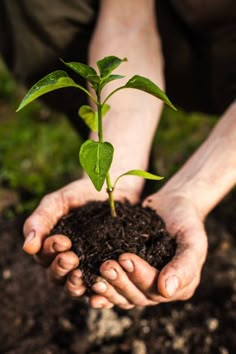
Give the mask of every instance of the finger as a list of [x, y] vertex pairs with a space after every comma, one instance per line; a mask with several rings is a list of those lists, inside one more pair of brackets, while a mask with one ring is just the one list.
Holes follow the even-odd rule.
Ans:
[[122, 254], [119, 258], [119, 262], [126, 271], [130, 279], [153, 303], [149, 302], [148, 305], [156, 304], [163, 303], [180, 300], [186, 300], [190, 298], [193, 294], [199, 282], [200, 278], [194, 278], [192, 282], [173, 294], [173, 296], [163, 297], [158, 290], [157, 286], [159, 271], [158, 271], [141, 258], [134, 254], [125, 253], [127, 254]]
[[92, 199], [90, 180], [80, 180], [71, 183], [65, 187], [45, 196], [41, 201], [39, 205], [29, 218], [25, 221], [24, 230], [25, 242], [23, 248], [27, 253], [32, 254], [38, 253], [42, 245], [43, 240], [46, 238], [61, 217], [67, 214], [70, 209], [73, 208], [78, 207], [84, 204], [89, 200]]
[[71, 271], [78, 267], [79, 263], [79, 259], [78, 258], [72, 251], [70, 251], [57, 255], [50, 266], [48, 270], [49, 275], [53, 280], [57, 280], [60, 281], [65, 278], [66, 275]]
[[72, 244], [70, 239], [67, 237], [63, 235], [55, 235], [48, 237], [44, 242], [40, 252], [34, 257], [36, 257], [36, 261], [42, 265], [46, 266], [49, 265], [56, 256], [58, 253], [65, 252], [71, 249]]
[[103, 279], [102, 278], [98, 278], [94, 284], [92, 286], [92, 290], [99, 295], [101, 295], [106, 298], [109, 302], [118, 306], [123, 309], [130, 308], [131, 304], [127, 301], [128, 300], [115, 290], [115, 288]]
[[127, 273], [127, 275], [134, 285], [143, 293], [149, 298], [153, 300], [157, 295], [157, 284], [158, 270], [149, 264], [143, 259], [134, 254], [128, 253], [123, 253], [119, 258], [119, 263], [124, 269]]
[[139, 306], [146, 306], [147, 302], [146, 296], [134, 285], [120, 265], [116, 261], [111, 260], [104, 262], [100, 268], [100, 272], [103, 277], [117, 290], [117, 292], [124, 296], [130, 303]]
[[158, 288], [161, 294], [165, 297], [169, 297], [174, 296], [176, 292], [181, 290], [188, 286], [192, 281], [193, 283], [196, 278], [198, 282], [200, 278], [201, 269], [206, 257], [207, 245], [207, 240], [205, 232], [203, 227], [197, 228], [192, 227], [190, 235], [189, 233], [177, 236], [177, 247], [176, 254], [172, 260], [163, 268], [159, 275], [158, 280]]
[[39, 205], [33, 213], [25, 222], [23, 231], [25, 236], [25, 242], [23, 246], [24, 251], [30, 254], [35, 254], [39, 252], [43, 242], [59, 219], [69, 211], [68, 204], [61, 191], [58, 191], [45, 196], [42, 200]]
[[85, 294], [86, 288], [82, 277], [82, 273], [81, 270], [77, 269], [75, 269], [69, 275], [65, 284], [65, 289], [68, 294], [73, 298], [80, 297]]

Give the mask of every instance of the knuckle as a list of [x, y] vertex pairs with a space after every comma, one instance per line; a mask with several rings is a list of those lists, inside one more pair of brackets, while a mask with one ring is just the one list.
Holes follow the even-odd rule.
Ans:
[[49, 204], [52, 200], [53, 199], [54, 199], [53, 197], [53, 193], [52, 193], [45, 195], [41, 200], [40, 205], [45, 205]]
[[121, 283], [117, 285], [117, 288], [123, 293], [127, 293], [129, 290], [129, 284], [127, 284], [123, 282], [121, 282]]

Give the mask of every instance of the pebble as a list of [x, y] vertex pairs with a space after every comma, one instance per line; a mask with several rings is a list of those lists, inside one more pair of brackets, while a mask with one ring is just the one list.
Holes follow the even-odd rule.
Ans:
[[150, 328], [149, 323], [148, 321], [143, 319], [143, 320], [140, 321], [141, 327], [142, 328], [142, 332], [145, 334], [149, 333], [151, 329]]
[[132, 346], [132, 354], [147, 354], [147, 349], [145, 343], [141, 340], [134, 340]]
[[176, 335], [174, 334], [176, 334], [174, 325], [171, 323], [167, 323], [165, 327], [166, 327], [166, 330], [169, 335], [173, 337]]
[[220, 354], [229, 354], [228, 348], [227, 350], [225, 347], [220, 347], [219, 350]]
[[63, 329], [67, 331], [71, 331], [73, 329], [73, 325], [69, 320], [69, 319], [62, 317], [60, 317], [58, 321], [60, 325]]
[[193, 307], [193, 305], [189, 302], [187, 302], [184, 306], [186, 311], [192, 311]]
[[185, 339], [183, 337], [177, 336], [176, 336], [173, 341], [173, 349], [178, 350], [182, 350], [184, 347], [185, 343]]
[[220, 248], [222, 251], [228, 251], [230, 249], [231, 245], [228, 241], [223, 241], [222, 243], [221, 241]]
[[8, 280], [12, 278], [12, 273], [10, 269], [6, 269], [5, 270], [4, 269], [2, 273], [2, 277], [4, 280]]
[[207, 326], [210, 331], [213, 332], [219, 327], [219, 320], [216, 318], [209, 318], [207, 321]]

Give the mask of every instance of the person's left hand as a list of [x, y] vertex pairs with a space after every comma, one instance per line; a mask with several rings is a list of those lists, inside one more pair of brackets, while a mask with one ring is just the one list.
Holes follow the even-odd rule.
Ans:
[[206, 257], [207, 249], [207, 239], [202, 218], [200, 213], [195, 207], [192, 201], [183, 196], [175, 194], [156, 193], [145, 200], [144, 205], [152, 208], [162, 217], [165, 222], [168, 231], [172, 236], [176, 238], [177, 246], [176, 255], [160, 272], [135, 254], [125, 253], [120, 256], [118, 262], [111, 260], [104, 262], [100, 268], [101, 276], [93, 286], [92, 288], [95, 294], [90, 297], [90, 305], [95, 308], [102, 302], [108, 307], [116, 305], [124, 309], [128, 309], [134, 306], [144, 306], [155, 305], [160, 303], [181, 300], [188, 300], [193, 294], [200, 281], [201, 270]]

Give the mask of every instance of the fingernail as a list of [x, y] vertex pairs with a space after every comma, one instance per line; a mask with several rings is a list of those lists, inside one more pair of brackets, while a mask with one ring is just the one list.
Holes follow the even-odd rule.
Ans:
[[106, 278], [110, 280], [114, 280], [117, 279], [117, 271], [116, 273], [115, 269], [108, 269], [110, 270], [106, 270], [102, 272], [105, 277]]
[[23, 243], [23, 248], [28, 244], [35, 238], [36, 234], [34, 230], [30, 232], [26, 238], [24, 244]]
[[133, 272], [134, 268], [134, 265], [132, 261], [128, 259], [126, 260], [127, 259], [123, 259], [119, 261], [124, 269], [128, 272]]
[[97, 292], [102, 293], [106, 291], [107, 289], [107, 285], [103, 282], [99, 281], [101, 282], [98, 282], [94, 284], [93, 283], [92, 289]]
[[77, 275], [72, 274], [70, 277], [70, 282], [74, 285], [76, 286], [77, 285], [82, 282], [82, 281], [81, 277], [75, 276]]
[[171, 296], [175, 293], [179, 286], [179, 281], [177, 277], [175, 276], [169, 276], [171, 277], [167, 278], [165, 282], [166, 290], [169, 296]]
[[71, 263], [63, 261], [64, 260], [59, 259], [58, 263], [60, 267], [64, 269], [65, 270], [69, 270], [73, 268], [74, 268], [75, 264], [76, 263]]
[[61, 252], [65, 250], [65, 247], [62, 245], [56, 242], [54, 242], [52, 246], [53, 250], [57, 252]]

